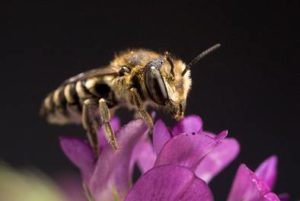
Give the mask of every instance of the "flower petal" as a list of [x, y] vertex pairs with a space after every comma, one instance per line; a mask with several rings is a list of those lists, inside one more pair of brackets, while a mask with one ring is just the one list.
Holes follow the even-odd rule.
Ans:
[[174, 137], [165, 144], [158, 157], [156, 161], [155, 166], [171, 164], [178, 165], [190, 168], [194, 171], [198, 165], [203, 158], [210, 152], [226, 137], [226, 133], [222, 133], [216, 137], [214, 137], [204, 134], [181, 134]]
[[94, 168], [94, 156], [90, 146], [85, 142], [82, 140], [78, 138], [72, 137], [61, 137], [60, 140], [60, 145], [62, 149], [65, 154], [73, 164], [75, 164], [80, 170], [84, 180], [87, 181], [90, 177]]
[[266, 195], [264, 195], [263, 201], [281, 201], [278, 196], [274, 193], [270, 192], [271, 193], [267, 193]]
[[186, 133], [191, 133], [195, 132], [195, 133], [200, 131], [201, 130], [202, 130], [203, 123], [200, 117], [196, 115], [191, 115], [189, 116], [188, 116], [179, 121], [175, 127], [174, 127], [172, 131], [172, 135], [175, 136], [179, 134]]
[[196, 175], [205, 181], [208, 182], [217, 174], [220, 172], [238, 155], [239, 151], [239, 144], [235, 139], [231, 138], [226, 138], [211, 152], [205, 156], [205, 157], [198, 166], [195, 173]]
[[277, 161], [278, 161], [276, 156], [272, 156], [267, 159], [256, 169], [255, 174], [258, 178], [262, 179], [270, 188], [271, 189], [272, 189], [275, 183], [277, 176]]
[[167, 165], [154, 168], [149, 171], [140, 178], [133, 187], [127, 196], [125, 201], [135, 201], [139, 200], [148, 201], [159, 201], [163, 200], [174, 201], [212, 201], [213, 197], [211, 192], [205, 182], [195, 176], [192, 171], [186, 168], [172, 165]]
[[154, 152], [153, 147], [149, 139], [143, 139], [135, 146], [134, 151], [131, 160], [131, 166], [130, 171], [132, 172], [133, 167], [135, 163], [136, 161], [141, 171], [141, 173], [144, 173], [149, 170], [153, 167], [157, 156]]
[[231, 191], [229, 195], [228, 201], [241, 201], [239, 200], [248, 201], [259, 201], [267, 199], [269, 199], [267, 195], [267, 198], [264, 197], [270, 190], [268, 186], [260, 179], [249, 169], [245, 166], [247, 165], [242, 164], [239, 168], [235, 177]]
[[130, 162], [132, 153], [134, 148], [137, 143], [146, 132], [147, 131], [147, 127], [141, 119], [132, 121], [125, 126], [119, 131], [117, 135], [118, 136], [119, 150], [113, 151], [110, 145], [106, 145], [100, 155], [94, 172], [89, 183], [89, 189], [97, 201], [98, 200], [102, 200], [109, 201], [113, 200], [117, 191], [119, 199], [123, 200], [129, 188], [131, 178], [130, 171]]
[[286, 193], [281, 193], [283, 194], [279, 194], [278, 196], [280, 200], [281, 201], [289, 201], [290, 199], [290, 195]]
[[[101, 151], [101, 147], [102, 148], [108, 144], [107, 139], [106, 139], [103, 127], [102, 125], [101, 127], [99, 127], [98, 133], [97, 135], [99, 143], [100, 149]], [[120, 123], [120, 119], [116, 117], [112, 117], [114, 118], [111, 118], [110, 123], [114, 132], [116, 132], [120, 129], [121, 125]]]
[[153, 130], [153, 145], [155, 153], [158, 154], [167, 141], [171, 139], [171, 135], [168, 129], [162, 120], [157, 120], [155, 124]]

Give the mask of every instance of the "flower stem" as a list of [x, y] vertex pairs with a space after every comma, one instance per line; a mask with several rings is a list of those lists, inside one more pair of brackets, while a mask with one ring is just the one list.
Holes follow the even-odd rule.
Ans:
[[89, 189], [88, 190], [88, 186], [84, 183], [83, 184], [83, 188], [85, 195], [87, 199], [87, 201], [95, 201], [95, 200], [92, 195]]

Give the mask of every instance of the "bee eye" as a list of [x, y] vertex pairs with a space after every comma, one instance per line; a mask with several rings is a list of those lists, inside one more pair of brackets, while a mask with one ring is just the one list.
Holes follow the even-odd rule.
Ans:
[[161, 105], [165, 104], [166, 100], [168, 99], [168, 95], [164, 81], [160, 72], [160, 68], [163, 62], [161, 59], [157, 59], [148, 63], [145, 67], [145, 69], [144, 78], [147, 91], [153, 101]]

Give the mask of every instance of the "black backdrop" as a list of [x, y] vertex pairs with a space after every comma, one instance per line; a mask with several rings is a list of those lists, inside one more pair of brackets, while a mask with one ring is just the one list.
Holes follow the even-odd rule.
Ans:
[[62, 81], [70, 76], [93, 67], [107, 64], [114, 52], [130, 47], [143, 47], [161, 51], [167, 50], [188, 61], [200, 51], [217, 42], [222, 43], [222, 48], [216, 53], [210, 56], [194, 67], [192, 71], [193, 87], [188, 103], [187, 114], [196, 113], [203, 117], [206, 129], [217, 132], [227, 128], [231, 136], [236, 137], [241, 143], [241, 152], [238, 158], [231, 166], [211, 183], [217, 200], [225, 199], [235, 172], [239, 163], [246, 162], [253, 170], [264, 158], [276, 153], [279, 158], [279, 176], [275, 191], [280, 192], [290, 192], [294, 199], [300, 198], [299, 185], [299, 110], [299, 36], [296, 31], [299, 3], [295, 1], [237, 1], [201, 0], [196, 2], [189, 1], [173, 2], [132, 3], [126, 2], [120, 3], [113, 1], [108, 4], [98, 1], [80, 3], [75, 1], [66, 3], [53, 1], [34, 3], [27, 1], [12, 1], [8, 3], [1, 3], [0, 61], [1, 87], [1, 124], [0, 159], [18, 167], [34, 166], [52, 175], [60, 171], [75, 170], [59, 149], [57, 139], [59, 135], [84, 133], [79, 127], [58, 127], [49, 125], [39, 118], [38, 113], [42, 98]]

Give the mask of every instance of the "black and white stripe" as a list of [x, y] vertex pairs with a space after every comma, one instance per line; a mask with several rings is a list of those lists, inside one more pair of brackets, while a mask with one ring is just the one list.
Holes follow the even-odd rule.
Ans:
[[108, 85], [101, 79], [90, 78], [85, 80], [76, 80], [75, 82], [71, 82], [65, 83], [49, 94], [44, 100], [41, 110], [41, 114], [48, 119], [49, 122], [62, 124], [75, 122], [79, 123], [81, 115], [82, 109], [82, 103], [87, 99], [94, 99], [96, 103], [100, 98], [104, 98], [107, 102], [109, 107], [113, 107], [117, 105], [117, 101], [114, 93]]

